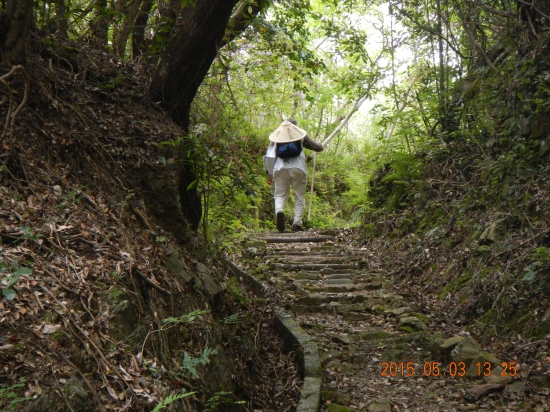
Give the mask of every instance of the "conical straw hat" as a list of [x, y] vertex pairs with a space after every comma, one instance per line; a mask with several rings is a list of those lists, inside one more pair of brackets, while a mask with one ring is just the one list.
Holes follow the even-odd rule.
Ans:
[[307, 135], [306, 131], [286, 120], [269, 136], [269, 140], [276, 143], [285, 143], [295, 141], [302, 139]]

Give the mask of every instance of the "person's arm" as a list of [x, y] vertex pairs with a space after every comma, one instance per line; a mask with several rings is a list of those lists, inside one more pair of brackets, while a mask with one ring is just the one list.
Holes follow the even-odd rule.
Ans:
[[303, 147], [314, 151], [319, 152], [323, 151], [324, 148], [321, 143], [319, 143], [310, 138], [309, 135], [306, 135], [303, 142]]

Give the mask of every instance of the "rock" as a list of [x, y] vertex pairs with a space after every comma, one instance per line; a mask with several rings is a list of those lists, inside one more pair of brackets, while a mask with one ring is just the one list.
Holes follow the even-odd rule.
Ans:
[[411, 317], [406, 317], [400, 318], [400, 322], [402, 326], [408, 326], [412, 328], [417, 331], [423, 331], [428, 330], [428, 328], [425, 323], [424, 323], [419, 319], [416, 317]]
[[410, 316], [415, 317], [422, 321], [425, 325], [430, 325], [431, 321], [432, 320], [428, 317], [422, 314], [415, 312], [411, 312], [407, 315]]
[[411, 311], [410, 307], [400, 307], [402, 308], [392, 309], [387, 309], [383, 312], [390, 314], [391, 315], [398, 316], [411, 312]]
[[334, 370], [338, 368], [341, 364], [341, 360], [339, 359], [333, 359], [329, 361], [325, 366], [326, 369], [330, 369]]
[[385, 398], [381, 398], [372, 402], [368, 405], [368, 411], [371, 412], [391, 412], [392, 410], [391, 403], [389, 399]]
[[394, 294], [392, 293], [387, 293], [381, 296], [381, 298], [386, 302], [392, 302], [398, 300], [403, 300], [403, 296]]
[[382, 300], [377, 298], [373, 298], [369, 295], [365, 294], [361, 294], [361, 292], [359, 292], [359, 294], [354, 295], [352, 299], [352, 303], [363, 303], [370, 308], [371, 308], [377, 305], [384, 305], [385, 302]]
[[[491, 376], [495, 374], [494, 370], [497, 365], [500, 365], [501, 361], [497, 358], [491, 354], [487, 352], [480, 351], [477, 354], [471, 362], [471, 363], [467, 370], [467, 376], [472, 377], [484, 377], [485, 373], [490, 373]], [[487, 363], [491, 363], [491, 373], [483, 366]]]
[[257, 255], [258, 253], [258, 249], [255, 247], [250, 247], [246, 249], [246, 252], [251, 256]]
[[[507, 384], [512, 382], [513, 378], [506, 374], [503, 376], [500, 374], [503, 372], [503, 368], [499, 365], [495, 366], [497, 367], [492, 368], [490, 376], [483, 376], [483, 380], [488, 384]], [[472, 366], [476, 367], [476, 375], [477, 373], [477, 367], [475, 366], [476, 362], [475, 359]]]
[[386, 307], [384, 305], [378, 304], [372, 307], [372, 311], [375, 313], [383, 313], [386, 309]]
[[365, 314], [361, 313], [345, 313], [344, 315], [343, 313], [343, 318], [345, 321], [352, 322], [370, 320], [370, 315]]
[[440, 348], [444, 353], [449, 354], [463, 338], [462, 336], [455, 336], [445, 340], [440, 346]]
[[319, 271], [322, 275], [330, 275], [336, 273], [336, 270], [332, 268], [324, 268]]
[[518, 394], [522, 394], [526, 391], [527, 387], [523, 381], [516, 381], [506, 386], [505, 389], [506, 392], [512, 392]]
[[464, 395], [464, 399], [468, 402], [475, 402], [480, 398], [491, 393], [502, 390], [505, 385], [501, 384], [485, 384], [481, 385], [478, 385], [468, 389]]
[[332, 351], [323, 352], [320, 356], [320, 361], [323, 365], [327, 364], [330, 360], [335, 359], [339, 359], [342, 357], [342, 353], [339, 351], [332, 350]]
[[[225, 285], [217, 282], [209, 273], [201, 271], [201, 280], [202, 288], [212, 297], [214, 297], [226, 289]], [[199, 263], [199, 265], [206, 267]]]
[[61, 186], [57, 185], [55, 185], [52, 187], [53, 195], [56, 197], [61, 197], [62, 195], [62, 191]]
[[471, 337], [469, 336], [462, 339], [457, 343], [455, 347], [451, 352], [451, 360], [457, 363], [462, 362], [466, 365], [467, 369], [473, 360], [480, 353], [480, 349], [479, 344]]
[[349, 344], [355, 343], [357, 339], [354, 335], [341, 334], [332, 337], [331, 341], [336, 343], [348, 345]]
[[351, 395], [336, 391], [324, 390], [322, 392], [321, 390], [321, 395], [325, 401], [329, 401], [340, 405], [345, 405], [345, 406], [349, 405], [349, 404], [351, 400]]
[[365, 289], [372, 290], [374, 290], [381, 289], [383, 285], [381, 282], [371, 282], [364, 285]]
[[167, 255], [167, 259], [165, 263], [165, 266], [172, 271], [183, 280], [183, 283], [186, 284], [194, 279], [194, 277], [187, 269], [180, 255], [176, 249], [173, 245], [169, 244], [164, 250]]

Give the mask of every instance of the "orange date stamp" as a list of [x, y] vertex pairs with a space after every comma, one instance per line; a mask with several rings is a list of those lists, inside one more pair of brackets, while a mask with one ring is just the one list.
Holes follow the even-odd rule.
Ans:
[[[431, 362], [427, 361], [420, 365], [411, 361], [405, 362], [387, 362], [385, 361], [381, 363], [381, 377], [395, 377], [399, 376], [406, 377], [420, 376], [429, 377], [447, 377], [463, 377], [467, 375], [468, 371], [467, 365], [463, 362], [451, 362], [447, 365], [444, 365], [440, 362]], [[470, 376], [477, 374], [478, 377], [487, 377], [493, 374], [497, 374], [504, 377], [508, 376], [513, 377], [517, 374], [517, 362], [500, 362], [500, 370], [495, 370], [494, 364], [487, 362], [483, 363], [479, 362], [470, 366]]]

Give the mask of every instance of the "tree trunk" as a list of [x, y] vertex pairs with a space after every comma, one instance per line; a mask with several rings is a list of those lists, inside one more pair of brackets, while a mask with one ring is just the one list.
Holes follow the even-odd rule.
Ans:
[[0, 19], [0, 43], [1, 53], [0, 60], [4, 66], [10, 66], [21, 63], [24, 63], [25, 59], [26, 42], [33, 18], [33, 0], [7, 0], [6, 4]]
[[113, 52], [123, 59], [125, 54], [130, 31], [138, 13], [142, 0], [133, 0], [123, 9], [119, 11], [125, 15], [119, 29], [113, 35]]
[[66, 12], [67, 14], [67, 8], [64, 0], [56, 0], [56, 9], [57, 31], [57, 36], [64, 39], [68, 39], [68, 26]]
[[154, 102], [161, 102], [171, 118], [185, 130], [189, 128], [189, 115], [191, 104], [218, 51], [223, 39], [232, 10], [238, 0], [205, 0], [196, 2], [196, 6], [187, 6], [182, 12], [177, 31], [168, 42], [165, 52], [162, 57], [162, 63], [150, 86], [150, 95]]
[[134, 27], [132, 30], [132, 57], [135, 58], [140, 55], [144, 53], [147, 49], [145, 42], [145, 31], [148, 21], [150, 12], [153, 4], [153, 0], [144, 0], [138, 15], [137, 16], [134, 23]]
[[96, 46], [102, 49], [106, 49], [108, 42], [108, 36], [109, 22], [107, 18], [107, 0], [97, 0], [95, 5], [95, 9], [94, 16], [90, 24], [92, 35], [93, 40]]
[[[231, 36], [226, 31], [234, 8], [239, 0], [196, 0], [194, 6], [187, 6], [180, 12], [177, 22], [173, 27], [174, 33], [169, 39], [165, 50], [161, 57], [161, 64], [151, 84], [149, 92], [153, 101], [160, 102], [171, 118], [187, 132], [189, 128], [189, 119], [191, 104], [199, 88], [219, 50]], [[201, 217], [201, 200], [197, 190], [196, 179], [189, 164], [183, 164], [178, 172], [179, 190], [179, 198], [183, 214], [193, 230], [198, 228]], [[247, 27], [241, 11], [235, 13], [233, 30]]]

